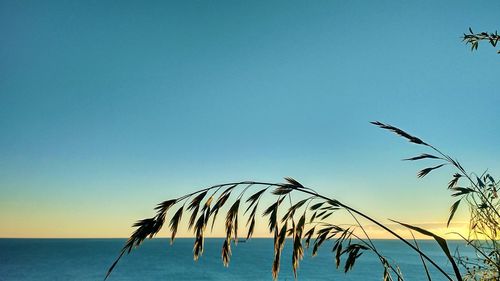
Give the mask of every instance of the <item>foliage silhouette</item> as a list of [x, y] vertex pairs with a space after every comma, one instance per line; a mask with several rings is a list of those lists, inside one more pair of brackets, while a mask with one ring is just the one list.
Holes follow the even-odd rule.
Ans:
[[[495, 48], [500, 40], [500, 36], [496, 30], [494, 33], [483, 32], [479, 33], [474, 33], [470, 27], [469, 28], [469, 32], [468, 34], [464, 33], [462, 38], [465, 43], [471, 45], [471, 51], [476, 50], [477, 50], [480, 41], [486, 41], [490, 43]], [[500, 54], [500, 50], [498, 50], [497, 53]]]
[[[404, 223], [393, 221], [411, 230], [433, 238], [437, 242], [453, 269], [453, 273], [448, 273], [420, 249], [415, 239], [411, 240], [405, 239], [387, 226], [364, 213], [336, 199], [322, 195], [292, 178], [285, 178], [285, 183], [274, 183], [247, 181], [220, 184], [199, 190], [158, 204], [155, 216], [138, 221], [133, 225], [136, 229], [125, 244], [118, 257], [110, 267], [104, 279], [108, 278], [124, 254], [129, 254], [134, 247], [138, 247], [145, 239], [154, 237], [164, 225], [169, 210], [175, 206], [179, 207], [170, 219], [171, 243], [173, 243], [184, 212], [190, 213], [187, 229], [193, 230], [195, 236], [193, 250], [195, 261], [203, 254], [204, 238], [208, 226], [212, 230], [218, 214], [227, 203], [229, 207], [226, 213], [224, 223], [225, 237], [222, 247], [221, 256], [224, 267], [229, 265], [231, 254], [231, 247], [238, 243], [240, 219], [246, 216], [246, 239], [252, 238], [261, 200], [266, 195], [274, 198], [271, 205], [265, 207], [262, 217], [267, 218], [268, 230], [274, 240], [274, 257], [272, 267], [272, 278], [277, 279], [280, 267], [281, 254], [288, 237], [292, 246], [292, 265], [294, 276], [297, 277], [297, 270], [304, 255], [304, 248], [312, 247], [313, 257], [325, 241], [334, 240], [332, 251], [338, 268], [343, 264], [344, 273], [350, 271], [364, 252], [371, 252], [377, 257], [383, 270], [383, 280], [404, 280], [401, 270], [396, 263], [384, 256], [371, 240], [359, 219], [364, 219], [376, 225], [393, 237], [398, 239], [420, 256], [428, 280], [433, 280], [427, 266], [433, 266], [446, 280], [497, 280], [499, 271], [498, 226], [499, 217], [497, 189], [498, 185], [489, 174], [473, 177], [462, 167], [460, 163], [424, 141], [396, 127], [376, 121], [371, 124], [401, 136], [410, 142], [431, 149], [435, 154], [424, 153], [404, 160], [413, 161], [426, 160], [441, 161], [442, 163], [423, 169], [416, 174], [419, 178], [427, 176], [431, 172], [447, 165], [453, 166], [457, 171], [448, 185], [449, 189], [454, 192], [452, 196], [461, 198], [451, 207], [448, 225], [451, 221], [461, 201], [467, 202], [470, 209], [470, 232], [468, 237], [462, 237], [478, 254], [475, 260], [461, 255], [458, 250], [453, 257], [446, 240], [424, 229]], [[327, 222], [326, 219], [340, 210], [346, 211], [356, 224], [347, 227]], [[297, 201], [292, 199], [292, 194], [301, 194], [308, 197]], [[469, 187], [458, 187], [460, 179], [467, 179]], [[466, 272], [463, 276], [458, 266], [463, 266]], [[251, 189], [259, 188], [248, 196]]]

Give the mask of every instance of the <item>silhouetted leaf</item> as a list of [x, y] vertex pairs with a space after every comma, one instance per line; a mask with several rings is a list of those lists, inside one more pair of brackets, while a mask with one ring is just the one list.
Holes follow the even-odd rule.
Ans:
[[140, 220], [133, 224], [133, 227], [137, 227], [137, 228], [134, 232], [129, 240], [133, 241], [133, 245], [135, 246], [139, 246], [142, 242], [144, 240], [151, 234], [154, 228], [155, 223], [155, 219], [153, 218], [150, 218], [146, 219]]
[[210, 206], [213, 200], [213, 195], [209, 197], [205, 203], [203, 209], [201, 210], [206, 210], [210, 208]]
[[297, 224], [294, 228], [293, 243], [292, 265], [292, 266], [294, 274], [294, 277], [297, 278], [297, 270], [299, 265], [299, 261], [303, 258], [303, 249], [301, 241], [304, 227], [306, 214], [304, 213], [299, 220]]
[[322, 229], [318, 231], [318, 235], [316, 239], [315, 240], [312, 253], [312, 256], [314, 256], [316, 255], [319, 248], [324, 241], [325, 241], [328, 234], [328, 231], [321, 231], [324, 229]]
[[470, 188], [456, 187], [453, 188], [450, 188], [453, 190], [458, 192], [455, 193], [451, 195], [454, 197], [468, 194], [469, 193], [474, 192], [476, 191]]
[[281, 221], [283, 222], [289, 219], [294, 217], [295, 211], [305, 204], [308, 200], [311, 200], [308, 198], [306, 199], [304, 199], [296, 203], [290, 207], [283, 217]]
[[450, 215], [447, 222], [447, 227], [448, 227], [458, 207], [461, 200], [458, 200], [451, 206], [450, 211]]
[[[197, 215], [198, 215], [199, 205], [195, 205], [193, 210], [192, 211], [188, 225], [188, 229], [191, 229], [194, 225]], [[189, 210], [189, 207], [188, 208]]]
[[348, 254], [344, 267], [344, 272], [347, 272], [352, 269], [357, 259], [361, 256], [362, 252], [360, 251], [368, 249], [366, 246], [359, 244], [351, 244], [342, 252]]
[[448, 189], [450, 189], [457, 185], [458, 180], [462, 177], [460, 174], [456, 173], [453, 176], [452, 181], [451, 179], [448, 185]]
[[436, 235], [431, 232], [421, 228], [407, 224], [403, 223], [394, 220], [390, 220], [408, 228], [418, 232], [424, 235], [429, 236], [434, 238], [445, 254], [450, 262], [458, 279], [461, 280], [461, 274], [450, 252], [445, 239], [441, 238], [441, 237]]
[[296, 187], [303, 188], [304, 188], [304, 186], [294, 179], [290, 177], [285, 177], [285, 180], [291, 184]]
[[268, 188], [265, 188], [261, 190], [250, 196], [246, 201], [246, 203], [250, 203], [246, 210], [245, 210], [244, 214], [246, 214], [251, 207], [256, 203], [261, 196], [267, 189]]
[[322, 206], [325, 202], [319, 202], [321, 203], [317, 203], [311, 206], [310, 209], [311, 210], [313, 211], [316, 210]]
[[475, 178], [477, 178], [477, 182], [480, 188], [484, 188], [485, 186], [482, 180], [478, 177]]
[[194, 198], [192, 200], [190, 204], [189, 204], [187, 209], [189, 210], [198, 209], [200, 203], [206, 195], [208, 191], [205, 191], [201, 193]]
[[255, 216], [253, 216], [251, 220], [251, 222], [248, 230], [246, 239], [249, 239], [252, 235], [254, 231], [255, 223]]
[[424, 159], [440, 159], [442, 158], [433, 155], [427, 154], [423, 153], [425, 154], [422, 154], [418, 156], [413, 157], [404, 159], [402, 160], [411, 161], [412, 161]]
[[286, 197], [282, 197], [279, 199], [273, 204], [267, 208], [264, 212], [263, 217], [270, 215], [269, 216], [268, 224], [269, 230], [271, 233], [275, 227], [277, 223], [277, 216], [278, 208], [281, 203], [284, 199]]
[[333, 214], [333, 212], [328, 212], [319, 219], [324, 220]]
[[332, 206], [336, 207], [340, 207], [341, 204], [340, 203], [338, 200], [330, 199], [332, 200], [328, 200], [327, 203]]
[[304, 235], [306, 248], [309, 248], [310, 242], [311, 237], [313, 236], [315, 231], [315, 227], [312, 228], [308, 231], [307, 231], [305, 235]]
[[105, 280], [107, 279], [113, 270], [116, 266], [119, 261], [125, 252], [126, 251], [121, 251], [120, 255], [118, 257], [113, 263], [108, 270], [104, 279]]
[[420, 139], [411, 135], [400, 129], [390, 125], [384, 124], [380, 122], [376, 121], [372, 122], [369, 122], [383, 129], [385, 129], [393, 132], [407, 139], [411, 142], [417, 144], [425, 145], [428, 146], [428, 144], [427, 144]]
[[427, 175], [427, 174], [433, 170], [437, 169], [443, 166], [445, 164], [441, 164], [436, 166], [423, 169], [422, 170], [418, 172], [417, 176], [419, 177], [417, 178], [422, 178]]
[[178, 228], [178, 226], [181, 220], [183, 212], [183, 208], [185, 207], [181, 206], [183, 207], [179, 208], [177, 212], [175, 213], [170, 222], [171, 236], [171, 242], [169, 243], [173, 244]]
[[276, 280], [278, 276], [280, 265], [280, 260], [281, 252], [283, 248], [285, 241], [286, 234], [287, 228], [287, 223], [285, 222], [282, 227], [278, 234], [277, 230], [277, 226], [276, 224], [275, 231], [275, 243], [274, 249], [275, 253], [273, 263], [272, 271], [273, 279]]
[[223, 265], [226, 267], [230, 266], [229, 265], [231, 253], [230, 241], [229, 239], [225, 239], [223, 244], [221, 256], [222, 257]]
[[237, 223], [238, 211], [240, 202], [240, 198], [238, 200], [234, 202], [227, 213], [226, 218], [226, 238], [229, 239], [231, 238], [231, 234], [234, 233], [234, 238], [236, 242], [237, 238]]
[[194, 227], [195, 229], [195, 241], [193, 249], [193, 257], [195, 261], [203, 254], [204, 246], [204, 239], [205, 221], [206, 221], [205, 217], [205, 213], [201, 213]]
[[299, 201], [292, 206], [291, 209], [297, 210], [298, 209], [304, 205], [308, 200], [311, 200], [308, 198], [306, 199], [302, 199], [304, 200]]
[[496, 182], [493, 177], [489, 174], [488, 173], [485, 177], [489, 179], [490, 182], [494, 184]]
[[334, 247], [334, 248], [336, 251], [335, 259], [336, 261], [336, 268], [339, 268], [341, 261], [342, 247], [342, 243], [337, 242]]
[[217, 201], [214, 205], [209, 214], [209, 216], [212, 216], [212, 223], [211, 228], [212, 230], [218, 213], [220, 209], [221, 208], [222, 208], [227, 201], [231, 193], [222, 193], [219, 197]]
[[293, 190], [293, 188], [287, 187], [280, 187], [282, 186], [278, 187], [273, 191], [272, 190], [272, 194], [277, 195], [285, 195], [289, 193]]
[[317, 215], [317, 211], [316, 213], [315, 211], [311, 217], [309, 222], [312, 223], [316, 217]]
[[167, 200], [159, 204], [155, 207], [155, 210], [158, 210], [159, 212], [166, 213], [170, 207], [174, 205], [175, 204], [177, 200], [175, 199], [171, 199], [173, 200]]

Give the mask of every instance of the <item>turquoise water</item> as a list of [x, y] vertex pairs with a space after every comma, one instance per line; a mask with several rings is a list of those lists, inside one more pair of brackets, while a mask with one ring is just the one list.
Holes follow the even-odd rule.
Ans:
[[[253, 239], [245, 243], [239, 243], [236, 247], [232, 247], [233, 253], [230, 265], [227, 269], [222, 265], [220, 254], [222, 239], [206, 239], [204, 255], [196, 263], [192, 257], [192, 239], [179, 239], [170, 247], [168, 239], [153, 239], [145, 241], [143, 245], [121, 260], [108, 280], [113, 281], [124, 280], [218, 280], [223, 281], [228, 280], [272, 280], [271, 269], [273, 254], [272, 239]], [[0, 239], [0, 281], [102, 280], [106, 272], [124, 243], [125, 239]], [[376, 257], [367, 252], [357, 261], [353, 272], [346, 274], [335, 268], [330, 244], [325, 244], [317, 257], [311, 257], [310, 250], [306, 251], [304, 259], [300, 264], [297, 280], [382, 280], [382, 270]], [[406, 280], [426, 280], [419, 258], [398, 241], [386, 240], [378, 240], [376, 243], [380, 251], [386, 256], [397, 260], [404, 273]], [[291, 268], [291, 256], [290, 241], [287, 241], [283, 253], [279, 280], [294, 280]], [[419, 241], [420, 247], [451, 273], [451, 268], [433, 241]], [[437, 272], [433, 271], [433, 280], [445, 280]], [[458, 244], [452, 241], [449, 246], [452, 251]]]

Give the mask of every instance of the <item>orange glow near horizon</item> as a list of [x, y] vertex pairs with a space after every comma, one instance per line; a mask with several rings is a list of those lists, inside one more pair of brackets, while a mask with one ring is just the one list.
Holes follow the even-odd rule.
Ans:
[[[72, 226], [62, 227], [57, 229], [45, 228], [35, 225], [6, 229], [1, 229], [0, 238], [128, 238], [133, 229], [129, 227], [125, 228], [121, 227], [116, 229], [110, 225], [108, 230], [98, 229], [89, 229], [82, 227]], [[454, 222], [448, 227], [443, 223], [424, 223], [414, 224], [414, 226], [423, 228], [437, 235], [447, 239], [460, 239], [460, 237], [454, 233], [459, 233], [466, 237], [468, 233], [468, 224], [464, 222]], [[398, 239], [375, 225], [365, 225], [365, 229], [371, 239]], [[400, 225], [393, 223], [385, 225], [405, 239], [412, 239], [412, 235], [408, 229]], [[261, 224], [256, 227], [253, 238], [272, 238], [267, 229]], [[225, 237], [224, 231], [221, 225], [216, 224], [212, 233], [207, 231], [206, 238], [216, 238]], [[184, 228], [178, 232], [177, 238], [193, 238], [193, 234]], [[155, 237], [160, 238], [170, 238], [170, 233], [166, 224], [163, 230]], [[433, 238], [412, 231], [416, 239], [431, 239]], [[247, 229], [240, 225], [239, 237], [245, 238]], [[360, 237], [365, 237], [361, 230], [359, 229], [354, 233]]]

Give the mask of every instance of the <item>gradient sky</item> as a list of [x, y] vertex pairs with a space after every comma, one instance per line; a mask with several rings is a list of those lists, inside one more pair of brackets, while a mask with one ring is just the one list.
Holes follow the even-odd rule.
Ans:
[[[499, 171], [500, 97], [498, 86], [500, 57], [491, 46], [483, 44], [472, 54], [459, 38], [470, 26], [476, 31], [493, 31], [498, 28], [499, 1], [254, 1], [219, 1], [0, 1], [0, 237], [125, 237], [131, 232], [130, 225], [137, 219], [152, 216], [155, 203], [210, 185], [235, 180], [260, 180], [278, 182], [288, 175], [326, 195], [337, 198], [384, 221], [387, 217], [411, 223], [443, 226], [453, 201], [445, 187], [454, 170], [444, 169], [418, 181], [415, 174], [425, 163], [407, 163], [399, 160], [426, 151], [371, 125], [369, 121], [378, 120], [398, 126], [420, 137], [459, 159], [468, 170], [482, 172], [487, 168], [493, 174]], [[465, 212], [460, 211], [456, 222], [465, 221]]]

